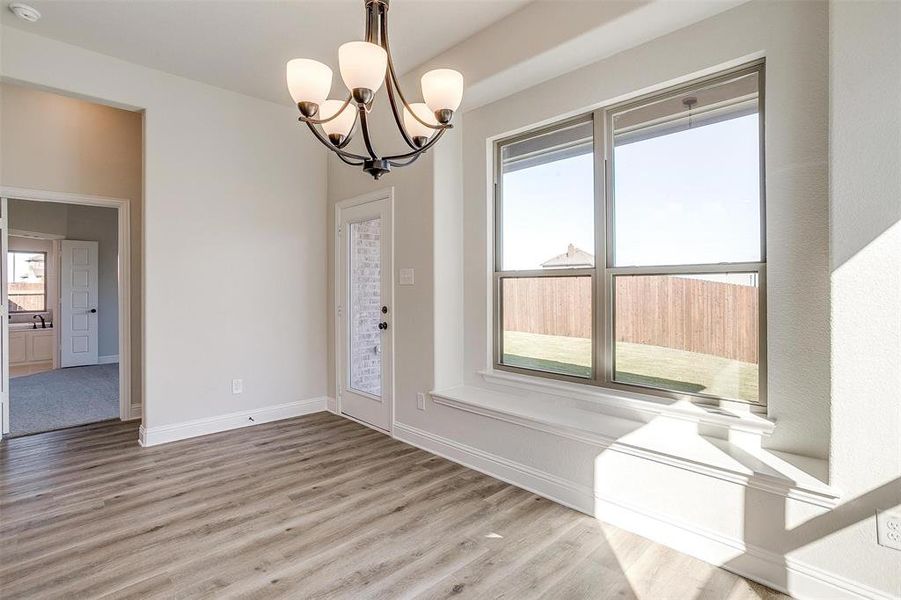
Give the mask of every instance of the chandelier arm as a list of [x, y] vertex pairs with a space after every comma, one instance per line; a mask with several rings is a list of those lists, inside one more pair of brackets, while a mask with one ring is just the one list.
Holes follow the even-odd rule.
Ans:
[[335, 146], [317, 130], [313, 124], [307, 123], [308, 126], [311, 131], [320, 142], [329, 149], [333, 151], [340, 156], [352, 160], [362, 161], [367, 160], [365, 157], [349, 152]]
[[372, 8], [371, 4], [367, 3], [366, 8], [364, 35], [363, 40], [372, 43], [372, 29], [371, 25], [372, 17]]
[[374, 149], [371, 138], [367, 118], [367, 111], [364, 105], [361, 105], [359, 110], [360, 122], [364, 143], [367, 151], [373, 160], [379, 160], [378, 156]]
[[394, 96], [394, 90], [391, 79], [387, 74], [385, 80], [386, 90], [394, 119], [404, 141], [412, 150], [416, 150], [417, 146], [413, 142], [404, 125], [398, 109], [397, 102]]
[[[419, 123], [433, 130], [443, 130], [449, 128], [449, 124], [441, 125], [433, 125], [424, 121], [414, 112], [405, 98], [398, 81], [392, 58], [388, 36], [387, 11], [382, 13], [382, 17], [380, 25], [381, 29], [382, 46], [385, 50], [387, 55], [387, 66], [386, 83], [390, 75], [394, 88], [403, 105]], [[394, 109], [394, 103], [392, 97], [392, 109]], [[396, 111], [394, 117], [398, 119]], [[388, 97], [391, 98], [390, 92]]]
[[340, 160], [346, 164], [353, 166], [363, 166], [365, 162], [361, 161], [353, 161], [346, 158], [340, 154], [336, 154]]
[[421, 157], [423, 153], [416, 154], [405, 162], [399, 161], [388, 160], [389, 164], [393, 167], [404, 167], [409, 165], [413, 163]]
[[442, 128], [437, 134], [432, 137], [430, 141], [420, 148], [414, 151], [408, 153], [397, 155], [386, 156], [384, 159], [390, 161], [403, 160], [423, 153], [436, 144], [447, 130], [447, 128]]
[[348, 95], [341, 107], [331, 117], [324, 119], [317, 119], [310, 117], [306, 117], [302, 115], [299, 120], [303, 122], [319, 125], [329, 122], [338, 117], [352, 100], [352, 96]]

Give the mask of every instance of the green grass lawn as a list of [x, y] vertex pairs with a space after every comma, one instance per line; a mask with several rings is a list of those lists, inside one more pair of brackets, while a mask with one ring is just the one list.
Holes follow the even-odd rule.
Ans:
[[[758, 400], [758, 365], [710, 355], [662, 347], [623, 342], [616, 342], [615, 381], [687, 392], [697, 392], [754, 402]], [[514, 366], [582, 377], [590, 377], [591, 343], [589, 339], [509, 331], [504, 333], [504, 364]]]

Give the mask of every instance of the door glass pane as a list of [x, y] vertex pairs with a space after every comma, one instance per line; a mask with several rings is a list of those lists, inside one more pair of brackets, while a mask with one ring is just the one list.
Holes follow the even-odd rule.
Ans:
[[617, 382], [675, 391], [704, 394], [753, 402], [758, 401], [758, 277], [756, 273], [724, 273], [718, 274], [666, 275], [615, 275], [614, 329], [615, 333], [614, 378]]
[[377, 327], [381, 320], [381, 274], [380, 270], [381, 250], [381, 220], [377, 218], [371, 220], [349, 224], [349, 328], [349, 388], [377, 396], [381, 395], [381, 330]]
[[591, 276], [504, 278], [501, 289], [503, 328], [501, 364], [522, 368], [588, 378], [592, 373], [592, 293]]
[[594, 192], [593, 127], [590, 121], [557, 130], [503, 146], [501, 150], [501, 258], [500, 270], [539, 270], [549, 268], [584, 268], [594, 266]]
[[758, 74], [752, 73], [688, 91], [617, 113], [613, 116], [614, 139], [613, 161], [614, 213], [612, 234], [614, 239], [614, 266], [635, 266], [756, 262], [761, 259], [760, 198], [760, 162]]

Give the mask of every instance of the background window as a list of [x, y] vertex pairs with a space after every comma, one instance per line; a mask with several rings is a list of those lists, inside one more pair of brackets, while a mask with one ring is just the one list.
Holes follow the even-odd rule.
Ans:
[[613, 217], [608, 225], [608, 271], [613, 285], [611, 363], [607, 376], [614, 382], [664, 390], [756, 402], [760, 401], [759, 336], [760, 277], [763, 267], [759, 72], [752, 70], [611, 111], [612, 144], [608, 148], [612, 185], [608, 186], [608, 200]]
[[10, 313], [21, 312], [42, 312], [46, 310], [46, 286], [45, 275], [46, 253], [41, 252], [9, 251], [7, 256], [8, 268], [8, 308]]
[[758, 401], [758, 352], [759, 348], [758, 277], [755, 272], [702, 275], [624, 275], [614, 277], [615, 298], [614, 303], [615, 357], [613, 378], [616, 382], [754, 402]]
[[[498, 143], [496, 210], [496, 366], [578, 378], [597, 385], [638, 388], [657, 395], [765, 402], [764, 346], [765, 250], [764, 240], [762, 78], [763, 62], [636, 101], [597, 111], [579, 120]], [[595, 186], [595, 173], [605, 174], [604, 187]]]
[[696, 89], [619, 113], [613, 117], [614, 266], [704, 264], [727, 262], [756, 262], [760, 260], [760, 147], [757, 91], [758, 77], [756, 72], [735, 79]]
[[[551, 268], [593, 267], [594, 260], [594, 163], [591, 121], [586, 121], [506, 145], [501, 152], [501, 187], [503, 191], [499, 208], [502, 215], [499, 237], [502, 241], [499, 271], [537, 270]], [[575, 251], [579, 253], [568, 261], [560, 256]]]
[[496, 270], [499, 323], [497, 336], [498, 364], [508, 367], [591, 380], [595, 372], [593, 347], [595, 342], [593, 328], [595, 309], [592, 290], [595, 272], [595, 164], [592, 117], [586, 118], [522, 137], [500, 147], [498, 181], [499, 196], [496, 207], [498, 215]]
[[592, 278], [588, 276], [575, 277], [547, 277], [505, 278], [501, 280], [502, 342], [502, 363], [510, 366], [586, 378], [592, 376]]

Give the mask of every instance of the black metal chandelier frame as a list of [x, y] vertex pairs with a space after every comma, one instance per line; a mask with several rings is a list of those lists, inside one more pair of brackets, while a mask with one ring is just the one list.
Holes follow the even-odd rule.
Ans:
[[[374, 147], [369, 126], [369, 117], [375, 95], [372, 90], [365, 88], [354, 88], [334, 115], [323, 119], [316, 118], [319, 108], [317, 104], [303, 101], [298, 103], [298, 108], [301, 113], [300, 121], [306, 124], [317, 139], [344, 162], [353, 166], [362, 166], [365, 172], [378, 179], [393, 168], [410, 165], [439, 141], [445, 132], [454, 126], [450, 123], [453, 116], [453, 110], [443, 109], [435, 112], [436, 125], [426, 122], [413, 110], [405, 98], [399, 84], [389, 45], [387, 19], [389, 0], [364, 0], [366, 14], [365, 31], [365, 41], [381, 46], [387, 54], [387, 66], [384, 82], [392, 113], [402, 138], [411, 150], [397, 154], [380, 156]], [[358, 110], [354, 123], [346, 136], [339, 134], [326, 135], [317, 127], [338, 117], [352, 101]], [[435, 131], [431, 136], [411, 136], [404, 125], [402, 107], [420, 124]], [[346, 149], [359, 125], [367, 155], [357, 154]]]

